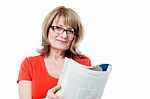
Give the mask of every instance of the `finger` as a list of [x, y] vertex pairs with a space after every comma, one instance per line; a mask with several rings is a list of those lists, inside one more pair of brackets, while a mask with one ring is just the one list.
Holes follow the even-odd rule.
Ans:
[[63, 99], [63, 97], [59, 96], [59, 99]]
[[57, 99], [57, 96], [55, 94], [51, 93], [48, 95], [48, 99]]
[[58, 85], [56, 86], [51, 89], [50, 90], [51, 93], [55, 93], [59, 88], [60, 90], [60, 85]]
[[60, 99], [62, 98], [57, 98], [59, 97], [55, 95], [55, 93], [59, 88], [60, 90], [60, 85], [58, 85], [54, 87], [49, 90], [48, 91], [46, 97], [46, 99]]
[[63, 98], [52, 93], [48, 95], [47, 99], [63, 99]]

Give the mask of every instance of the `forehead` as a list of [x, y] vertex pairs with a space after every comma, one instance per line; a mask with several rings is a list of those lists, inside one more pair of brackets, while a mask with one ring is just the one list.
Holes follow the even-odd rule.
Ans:
[[69, 28], [74, 28], [74, 26], [72, 20], [67, 17], [62, 16], [58, 17], [60, 16], [55, 16], [57, 17], [53, 20], [53, 24], [57, 25], [61, 25], [66, 27]]
[[69, 26], [69, 24], [65, 24], [64, 20], [61, 16], [61, 18], [55, 18], [53, 22], [53, 24], [57, 25], [68, 26]]

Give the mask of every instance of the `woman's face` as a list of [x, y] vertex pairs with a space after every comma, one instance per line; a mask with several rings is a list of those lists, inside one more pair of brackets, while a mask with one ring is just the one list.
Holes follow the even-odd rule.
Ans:
[[[74, 35], [70, 33], [74, 31], [74, 29], [69, 26], [66, 26], [64, 23], [64, 21], [61, 17], [58, 21], [54, 20], [50, 29], [49, 28], [48, 39], [50, 43], [52, 45], [50, 46], [58, 50], [64, 50], [62, 51], [69, 49], [70, 46], [73, 40], [74, 36]], [[68, 31], [64, 31], [64, 29], [66, 30]]]

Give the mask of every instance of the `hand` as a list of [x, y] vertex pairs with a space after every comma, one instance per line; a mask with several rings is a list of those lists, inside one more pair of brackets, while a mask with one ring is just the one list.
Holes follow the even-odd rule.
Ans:
[[60, 96], [55, 95], [55, 93], [59, 88], [60, 90], [60, 85], [58, 85], [54, 87], [49, 90], [48, 91], [46, 96], [47, 97], [43, 99], [64, 99]]

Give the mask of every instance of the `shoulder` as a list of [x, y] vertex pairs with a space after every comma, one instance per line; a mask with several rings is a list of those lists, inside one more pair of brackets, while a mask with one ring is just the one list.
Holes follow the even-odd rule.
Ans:
[[37, 75], [37, 72], [41, 69], [40, 66], [41, 65], [42, 67], [42, 56], [40, 55], [36, 56], [31, 56], [27, 57], [22, 61], [19, 73], [18, 80], [17, 82], [21, 80], [27, 80], [32, 81], [32, 77], [33, 78], [36, 73]]
[[29, 56], [25, 58], [33, 60], [39, 59], [45, 56], [41, 55], [36, 55], [34, 56]]
[[75, 58], [74, 60], [79, 63], [83, 65], [90, 66], [91, 66], [91, 61], [89, 57], [85, 56], [80, 56], [82, 57]]
[[38, 70], [42, 65], [43, 67], [43, 56], [39, 55], [37, 56], [29, 56], [24, 59], [21, 64], [21, 72], [31, 74], [34, 70]]
[[36, 61], [40, 60], [45, 56], [41, 55], [37, 55], [35, 56], [29, 56], [24, 59], [31, 61]]
[[43, 57], [45, 56], [42, 55], [39, 55], [35, 56], [30, 56], [26, 57], [23, 61], [23, 63], [34, 64], [38, 64], [42, 62], [43, 61]]

